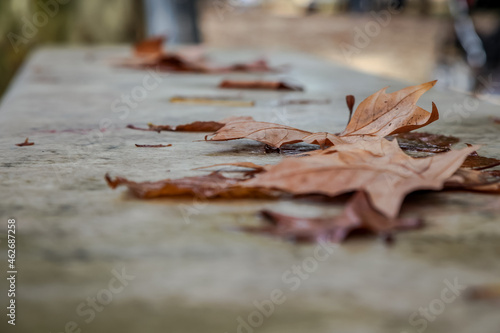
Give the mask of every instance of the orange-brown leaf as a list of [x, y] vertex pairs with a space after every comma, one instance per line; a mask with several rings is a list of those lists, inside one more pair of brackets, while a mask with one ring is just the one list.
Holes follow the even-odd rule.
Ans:
[[363, 149], [358, 149], [339, 151], [335, 154], [310, 156], [299, 158], [286, 158], [277, 165], [268, 166], [265, 172], [259, 174], [254, 178], [244, 181], [242, 186], [260, 187], [278, 190], [296, 195], [305, 194], [321, 194], [331, 196], [358, 190], [364, 191], [369, 195], [374, 207], [388, 217], [395, 218], [406, 195], [411, 192], [424, 189], [433, 190], [441, 190], [445, 181], [454, 174], [474, 147], [469, 147], [429, 157], [416, 159], [405, 154], [398, 146], [396, 141], [390, 142], [386, 140], [381, 142], [384, 155], [378, 155]]
[[234, 178], [228, 178], [217, 172], [214, 172], [209, 175], [183, 178], [179, 179], [169, 179], [153, 182], [134, 182], [122, 177], [117, 177], [113, 180], [107, 173], [105, 179], [108, 185], [114, 189], [120, 186], [126, 186], [132, 194], [140, 198], [148, 199], [162, 197], [173, 197], [186, 196], [202, 198], [230, 198], [232, 199], [241, 197], [250, 198], [264, 198], [273, 196], [273, 191], [265, 189], [256, 189], [248, 187], [244, 188], [238, 185], [242, 179]]
[[431, 113], [417, 106], [416, 103], [421, 96], [435, 85], [436, 81], [433, 81], [419, 85], [408, 87], [393, 93], [386, 93], [387, 87], [370, 96], [360, 103], [347, 127], [341, 134], [341, 136], [364, 135], [372, 135], [382, 137], [397, 133], [407, 132], [425, 126], [438, 119], [439, 115], [436, 107], [433, 102]]

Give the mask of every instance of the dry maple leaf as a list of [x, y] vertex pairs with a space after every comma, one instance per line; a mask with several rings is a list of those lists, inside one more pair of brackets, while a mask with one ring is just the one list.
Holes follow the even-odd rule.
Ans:
[[472, 147], [456, 150], [429, 157], [415, 159], [405, 154], [399, 147], [396, 141], [391, 142], [381, 140], [383, 155], [378, 155], [363, 149], [340, 151], [334, 154], [302, 157], [303, 158], [286, 158], [277, 165], [268, 166], [265, 172], [260, 173], [253, 178], [242, 182], [242, 186], [258, 187], [278, 190], [296, 195], [307, 194], [321, 194], [333, 197], [345, 193], [358, 190], [365, 191], [369, 196], [374, 208], [388, 217], [393, 218], [397, 216], [403, 200], [408, 193], [418, 190], [441, 190], [445, 181], [453, 175], [463, 162], [469, 153], [476, 150]]
[[363, 192], [357, 192], [351, 198], [340, 216], [329, 218], [304, 218], [285, 215], [269, 211], [261, 211], [262, 216], [268, 221], [270, 225], [259, 227], [246, 227], [244, 230], [251, 232], [268, 234], [301, 242], [323, 241], [340, 242], [344, 240], [350, 235], [355, 232], [366, 231], [378, 234], [387, 238], [392, 236], [395, 231], [418, 228], [424, 225], [420, 219], [412, 218], [389, 218], [374, 209], [370, 204], [368, 196]]
[[[370, 136], [382, 138], [392, 134], [407, 132], [424, 126], [438, 119], [439, 115], [436, 107], [433, 103], [432, 114], [415, 105], [417, 101], [423, 93], [432, 88], [436, 81], [428, 83], [406, 88], [390, 94], [385, 93], [385, 88], [367, 98], [359, 105], [345, 130], [339, 134], [333, 134], [325, 132], [319, 133], [313, 133], [282, 125], [269, 123], [258, 122], [259, 136], [254, 135], [253, 130], [249, 130], [249, 126], [257, 126], [256, 124], [246, 123], [222, 127], [216, 134], [217, 141], [223, 141], [241, 139], [251, 139], [265, 143], [273, 147], [278, 148], [285, 144], [302, 142], [319, 145], [323, 148], [347, 141], [351, 142], [365, 136]], [[354, 97], [350, 95], [345, 99], [350, 109], [354, 104]], [[290, 131], [289, 137], [294, 140], [281, 140], [288, 135], [284, 131]], [[437, 148], [434, 150], [446, 151], [446, 148]], [[428, 151], [432, 148], [427, 144]], [[251, 136], [246, 136], [247, 132]], [[265, 141], [260, 140], [265, 137]], [[424, 146], [423, 141], [420, 146]], [[300, 137], [302, 132], [304, 136]]]
[[29, 142], [29, 138], [26, 138], [24, 142], [16, 144], [15, 145], [20, 147], [25, 146], [31, 146], [35, 144], [34, 142]]
[[415, 129], [423, 127], [439, 119], [439, 115], [436, 107], [433, 102], [431, 113], [415, 105], [423, 94], [434, 86], [437, 81], [433, 81], [426, 83], [409, 87], [403, 89], [392, 93], [385, 93], [387, 87], [370, 96], [360, 103], [347, 127], [339, 136], [364, 135], [372, 135], [382, 137], [397, 133], [408, 132]]
[[172, 131], [195, 132], [213, 132], [219, 130], [227, 124], [232, 122], [249, 121], [253, 121], [253, 117], [230, 117], [217, 121], [196, 121], [191, 123], [174, 126], [168, 125], [160, 125], [148, 124], [148, 128], [143, 128], [132, 125], [127, 125], [127, 128], [136, 130], [147, 131], [154, 131], [159, 133], [163, 131]]

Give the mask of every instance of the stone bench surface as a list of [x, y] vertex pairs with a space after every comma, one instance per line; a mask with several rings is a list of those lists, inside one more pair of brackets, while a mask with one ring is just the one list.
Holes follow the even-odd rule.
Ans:
[[[497, 196], [457, 192], [413, 194], [403, 207], [404, 215], [425, 217], [426, 229], [400, 234], [392, 247], [374, 238], [356, 239], [327, 250], [311, 245], [298, 245], [267, 237], [239, 232], [236, 227], [262, 223], [256, 214], [263, 207], [286, 213], [314, 216], [339, 214], [342, 204], [324, 205], [304, 201], [218, 200], [210, 203], [183, 199], [141, 201], [107, 187], [103, 178], [106, 172], [139, 181], [182, 177], [207, 173], [193, 168], [226, 162], [249, 161], [259, 164], [277, 163], [281, 156], [263, 153], [261, 144], [248, 141], [211, 143], [199, 142], [205, 134], [131, 131], [125, 125], [180, 124], [198, 120], [216, 120], [231, 116], [252, 116], [257, 120], [277, 122], [313, 131], [339, 132], [347, 122], [346, 94], [355, 94], [358, 102], [386, 85], [393, 91], [409, 85], [392, 79], [370, 76], [301, 54], [291, 53], [268, 53], [268, 58], [273, 65], [290, 64], [290, 71], [278, 74], [159, 74], [110, 66], [113, 59], [130, 54], [126, 47], [102, 47], [94, 48], [42, 48], [30, 58], [3, 99], [0, 109], [0, 198], [1, 232], [5, 234], [8, 217], [17, 219], [18, 307], [17, 332], [62, 332], [80, 329], [84, 332], [386, 332], [414, 332], [424, 327], [426, 332], [499, 332], [498, 305], [467, 301], [462, 290], [445, 293], [454, 300], [446, 303], [440, 299], [450, 284], [471, 286], [500, 282], [500, 200]], [[483, 145], [483, 155], [500, 156], [499, 127], [488, 118], [498, 113], [499, 107], [462, 94], [433, 88], [418, 104], [428, 109], [434, 100], [443, 117], [425, 131], [459, 136], [465, 142]], [[306, 92], [219, 91], [216, 87], [223, 78], [283, 78], [306, 86]], [[170, 104], [170, 96], [213, 95], [240, 96], [256, 101], [256, 107], [230, 107]], [[254, 59], [263, 52], [211, 50], [210, 55], [221, 63]], [[330, 105], [277, 106], [279, 101], [290, 98], [331, 99]], [[135, 144], [173, 144], [166, 149], [138, 149]], [[28, 136], [35, 146], [15, 147]], [[430, 308], [428, 320], [418, 312], [420, 308]], [[7, 262], [6, 250], [2, 250], [1, 261]], [[320, 262], [315, 256], [320, 252], [326, 259]], [[274, 297], [281, 304], [268, 305]]]

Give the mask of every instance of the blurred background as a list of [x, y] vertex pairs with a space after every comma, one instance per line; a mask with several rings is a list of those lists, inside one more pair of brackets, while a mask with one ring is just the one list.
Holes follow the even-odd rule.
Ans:
[[131, 43], [153, 35], [168, 34], [170, 44], [201, 43], [209, 47], [230, 48], [252, 48], [266, 50], [290, 50], [307, 52], [343, 65], [374, 74], [396, 78], [412, 83], [438, 79], [441, 86], [473, 93], [495, 102], [500, 102], [500, 1], [494, 0], [232, 0], [1, 0], [0, 8], [0, 99], [10, 81], [25, 59], [34, 48], [49, 44], [76, 45], [114, 44]]

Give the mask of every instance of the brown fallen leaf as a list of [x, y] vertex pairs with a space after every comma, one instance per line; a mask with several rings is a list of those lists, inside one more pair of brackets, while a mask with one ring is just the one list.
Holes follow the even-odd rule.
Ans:
[[172, 131], [195, 132], [214, 132], [222, 128], [227, 124], [232, 122], [249, 121], [253, 121], [253, 117], [230, 117], [217, 121], [196, 121], [191, 123], [174, 126], [168, 125], [156, 125], [149, 123], [147, 128], [141, 128], [131, 124], [127, 125], [127, 128], [136, 130], [147, 131], [154, 131], [159, 133], [163, 131]]
[[251, 232], [268, 234], [295, 241], [304, 242], [322, 242], [320, 241], [340, 242], [344, 241], [348, 236], [356, 232], [371, 232], [382, 236], [389, 240], [393, 233], [400, 230], [415, 229], [423, 226], [422, 220], [414, 218], [407, 219], [401, 218], [389, 218], [380, 213], [371, 206], [368, 196], [363, 192], [357, 192], [348, 202], [343, 212], [340, 216], [329, 218], [304, 218], [285, 215], [265, 210], [260, 214], [268, 221], [270, 225], [259, 227], [247, 227], [242, 229]]
[[171, 144], [166, 144], [168, 145], [160, 144], [153, 145], [143, 144], [135, 144], [136, 147], [143, 148], [157, 148], [170, 147], [173, 145]]
[[[446, 180], [450, 178], [461, 165], [469, 153], [477, 149], [477, 147], [469, 147], [429, 157], [416, 159], [405, 154], [399, 147], [396, 141], [390, 142], [386, 140], [381, 143], [384, 154], [378, 155], [363, 149], [340, 151], [334, 154], [293, 158], [286, 158], [276, 165], [265, 166], [258, 170], [248, 179], [226, 178], [217, 174], [217, 188], [212, 187], [212, 178], [194, 177], [176, 180], [169, 180], [152, 183], [136, 183], [121, 179], [118, 184], [125, 185], [140, 197], [170, 196], [178, 194], [178, 184], [183, 184], [183, 190], [192, 194], [202, 192], [205, 197], [221, 197], [246, 196], [251, 197], [257, 193], [279, 192], [283, 194], [300, 195], [320, 194], [332, 197], [354, 191], [363, 191], [367, 193], [374, 208], [381, 213], [392, 219], [396, 218], [403, 200], [408, 193], [418, 190], [441, 190]], [[112, 186], [118, 183], [107, 181]]]
[[29, 142], [29, 138], [26, 138], [24, 142], [16, 144], [15, 145], [20, 147], [25, 146], [31, 146], [35, 144], [34, 142]]
[[145, 199], [161, 197], [167, 197], [190, 196], [200, 198], [271, 198], [276, 196], [272, 190], [247, 187], [242, 187], [238, 185], [244, 179], [238, 178], [228, 178], [217, 172], [214, 172], [208, 175], [175, 179], [168, 179], [155, 182], [145, 182], [139, 183], [131, 181], [121, 177], [117, 177], [113, 180], [107, 173], [105, 179], [108, 185], [113, 189], [122, 186], [126, 186], [133, 195]]
[[170, 103], [192, 104], [203, 105], [215, 105], [219, 106], [242, 107], [249, 107], [255, 105], [254, 101], [241, 100], [230, 97], [198, 97], [192, 96], [194, 97], [175, 96], [170, 99]]
[[385, 92], [387, 88], [384, 88], [362, 101], [357, 108], [350, 122], [340, 136], [365, 135], [371, 135], [383, 137], [393, 134], [406, 132], [423, 127], [439, 119], [438, 110], [433, 102], [431, 113], [415, 105], [423, 94], [434, 86], [437, 81], [433, 81], [419, 85], [408, 87], [398, 91], [389, 94]]
[[265, 81], [257, 80], [247, 81], [225, 80], [219, 84], [219, 88], [228, 89], [245, 89], [268, 90], [280, 90], [299, 91], [303, 91], [304, 88], [298, 85], [293, 84], [280, 81]]
[[429, 157], [416, 159], [405, 154], [399, 147], [395, 141], [391, 142], [386, 140], [381, 142], [384, 155], [378, 155], [363, 149], [340, 151], [334, 154], [293, 158], [286, 158], [276, 165], [268, 166], [265, 171], [248, 180], [242, 182], [242, 186], [258, 187], [278, 190], [295, 195], [312, 194], [321, 194], [333, 197], [345, 193], [357, 190], [365, 191], [369, 196], [374, 208], [388, 217], [396, 218], [403, 200], [408, 193], [419, 190], [441, 190], [446, 180], [451, 177], [463, 162], [469, 153], [476, 150], [472, 147], [456, 150]]
[[[319, 145], [323, 148], [346, 140], [357, 139], [364, 136], [370, 136], [380, 138], [399, 133], [407, 132], [424, 126], [438, 119], [439, 115], [435, 104], [431, 113], [415, 105], [419, 97], [434, 85], [435, 81], [428, 83], [403, 89], [390, 94], [385, 93], [385, 88], [367, 98], [359, 105], [344, 131], [340, 134], [322, 133], [313, 133], [282, 125], [269, 123], [259, 123], [259, 134], [257, 139], [251, 127], [255, 124], [249, 123], [241, 123], [237, 125], [222, 127], [216, 134], [217, 141], [225, 141], [239, 139], [251, 139], [265, 143], [272, 147], [278, 148], [285, 144], [303, 142]], [[349, 107], [354, 105], [354, 98], [348, 97], [346, 101]], [[290, 131], [290, 136], [294, 140], [281, 140], [288, 135], [284, 131]], [[447, 148], [435, 148], [440, 152], [448, 150]], [[251, 137], [244, 136], [247, 132]], [[265, 142], [259, 139], [265, 137]], [[426, 144], [428, 151], [430, 144]], [[301, 139], [300, 133], [304, 134]], [[419, 139], [422, 141], [423, 136]]]
[[134, 47], [134, 58], [122, 59], [115, 62], [116, 65], [126, 67], [141, 69], [151, 68], [160, 71], [183, 72], [208, 73], [245, 72], [263, 72], [276, 71], [269, 66], [265, 60], [259, 59], [255, 61], [247, 63], [239, 63], [227, 66], [217, 66], [208, 62], [201, 52], [199, 48], [189, 50], [185, 49], [181, 52], [170, 52], [163, 50], [163, 45], [166, 38], [160, 37], [156, 37], [137, 43]]

